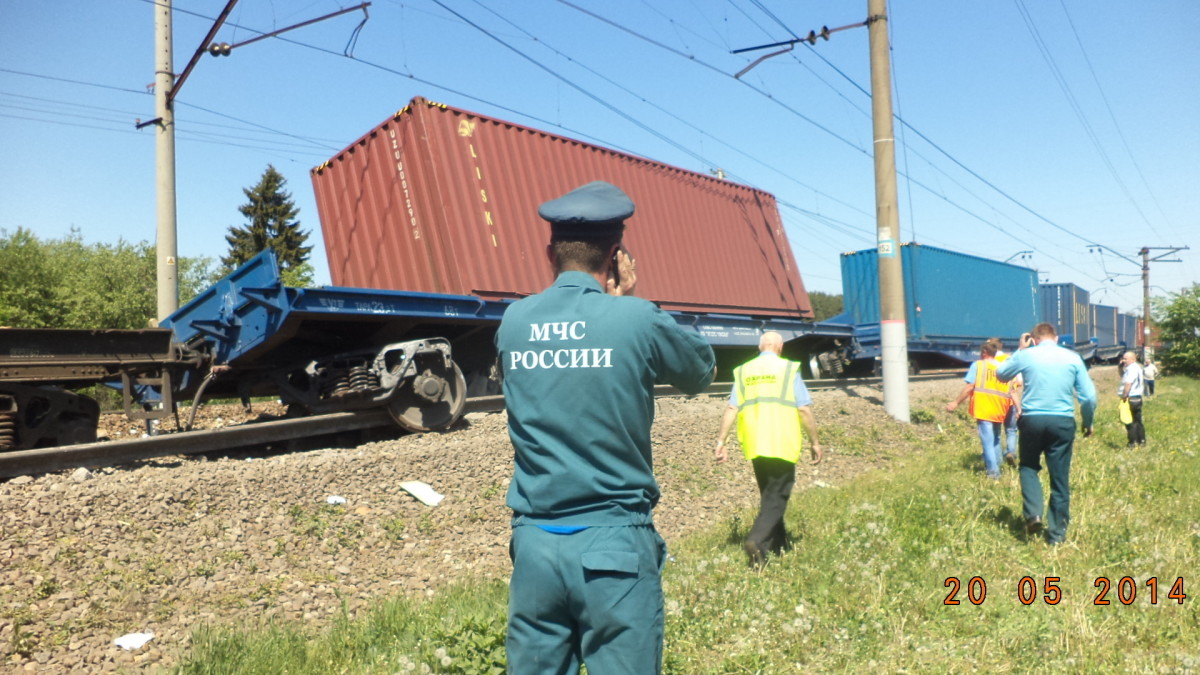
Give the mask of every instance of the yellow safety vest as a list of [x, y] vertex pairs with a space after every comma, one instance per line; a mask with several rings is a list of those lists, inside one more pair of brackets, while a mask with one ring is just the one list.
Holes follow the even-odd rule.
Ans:
[[970, 414], [977, 420], [997, 422], [1003, 422], [1009, 409], [1013, 404], [1011, 397], [1009, 383], [1001, 382], [996, 375], [997, 361], [990, 359], [977, 361], [975, 382], [970, 403]]
[[799, 364], [767, 352], [735, 369], [734, 378], [738, 391], [739, 409], [737, 431], [746, 459], [758, 457], [773, 457], [796, 463], [800, 458], [803, 433], [794, 391], [794, 378], [798, 376]]

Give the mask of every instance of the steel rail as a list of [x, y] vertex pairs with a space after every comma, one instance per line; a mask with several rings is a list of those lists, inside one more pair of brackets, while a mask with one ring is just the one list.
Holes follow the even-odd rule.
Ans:
[[[309, 437], [395, 426], [395, 421], [381, 408], [245, 424], [220, 429], [166, 433], [145, 438], [16, 451], [0, 453], [0, 478], [49, 473], [79, 467], [104, 467], [169, 456], [197, 454], [280, 442]], [[881, 377], [807, 381], [809, 390], [823, 390], [856, 386], [879, 386]], [[467, 399], [463, 414], [499, 412], [505, 408], [503, 396], [485, 396]], [[731, 382], [713, 383], [699, 395], [725, 395], [731, 390]], [[661, 385], [654, 388], [655, 397], [684, 396], [683, 392], [671, 386]], [[934, 380], [960, 376], [960, 371], [948, 373], [909, 376], [911, 381]]]

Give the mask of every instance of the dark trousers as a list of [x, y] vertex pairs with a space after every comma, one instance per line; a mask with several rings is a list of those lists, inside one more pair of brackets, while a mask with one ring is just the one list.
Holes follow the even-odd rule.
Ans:
[[1145, 444], [1145, 432], [1143, 422], [1143, 401], [1142, 397], [1134, 397], [1130, 396], [1128, 400], [1133, 422], [1126, 425], [1128, 444], [1131, 446]]
[[1064, 539], [1069, 522], [1070, 502], [1069, 475], [1075, 435], [1075, 417], [1049, 415], [1023, 414], [1019, 419], [1020, 482], [1023, 501], [1023, 514], [1027, 520], [1035, 517], [1040, 518], [1043, 513], [1043, 491], [1039, 475], [1043, 455], [1050, 478], [1049, 512], [1046, 524], [1048, 542], [1061, 543]]
[[791, 547], [784, 523], [785, 512], [795, 480], [795, 463], [783, 459], [767, 457], [758, 457], [751, 459], [760, 493], [760, 511], [747, 537], [746, 548], [752, 557], [762, 558], [767, 553], [778, 554]]
[[1147, 396], [1153, 396], [1155, 393], [1155, 380], [1151, 379], [1144, 379], [1144, 384]]
[[661, 674], [664, 633], [664, 604], [660, 574], [666, 559], [666, 545], [652, 524], [623, 526], [591, 527], [569, 534], [547, 532], [535, 525], [514, 526], [510, 549], [513, 565], [509, 596], [509, 615], [506, 645], [510, 675], [560, 675], [577, 674], [583, 661], [591, 674]]

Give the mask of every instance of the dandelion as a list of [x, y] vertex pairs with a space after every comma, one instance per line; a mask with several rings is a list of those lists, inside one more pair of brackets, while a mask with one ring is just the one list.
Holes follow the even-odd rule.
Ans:
[[443, 656], [440, 660], [440, 664], [444, 667], [450, 666], [452, 662], [452, 658], [448, 656]]

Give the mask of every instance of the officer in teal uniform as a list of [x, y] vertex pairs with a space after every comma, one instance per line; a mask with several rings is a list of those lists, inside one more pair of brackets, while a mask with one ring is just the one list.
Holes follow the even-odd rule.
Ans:
[[509, 674], [576, 673], [583, 661], [590, 675], [621, 675], [661, 673], [664, 613], [661, 576], [666, 550], [650, 514], [661, 494], [653, 473], [650, 431], [654, 414], [653, 385], [670, 384], [687, 393], [697, 393], [709, 386], [716, 371], [713, 350], [698, 334], [686, 331], [653, 303], [631, 296], [636, 283], [636, 263], [621, 246], [625, 222], [634, 212], [633, 202], [616, 186], [597, 180], [540, 206], [539, 215], [551, 224], [551, 242], [546, 251], [557, 278], [545, 291], [513, 303], [506, 311], [496, 337], [516, 466], [506, 499], [514, 514], [507, 650]]

